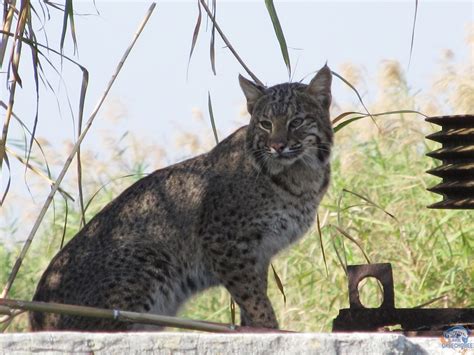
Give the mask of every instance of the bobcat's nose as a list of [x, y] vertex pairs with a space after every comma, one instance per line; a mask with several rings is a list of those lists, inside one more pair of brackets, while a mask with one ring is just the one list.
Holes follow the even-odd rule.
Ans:
[[270, 145], [270, 149], [272, 152], [274, 151], [280, 154], [282, 153], [286, 146], [285, 144], [280, 142], [275, 142], [277, 143], [271, 143]]

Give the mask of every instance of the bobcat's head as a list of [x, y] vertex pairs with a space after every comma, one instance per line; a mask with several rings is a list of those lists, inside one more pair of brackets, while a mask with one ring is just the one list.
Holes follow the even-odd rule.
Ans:
[[247, 149], [254, 163], [258, 168], [266, 170], [271, 174], [277, 174], [299, 161], [310, 168], [316, 169], [328, 163], [333, 137], [333, 133], [329, 116], [329, 109], [331, 101], [331, 86], [332, 76], [329, 68], [326, 64], [311, 81], [308, 85], [297, 83], [287, 83], [265, 88], [239, 76], [240, 85], [247, 99], [247, 108], [251, 118], [247, 131]]

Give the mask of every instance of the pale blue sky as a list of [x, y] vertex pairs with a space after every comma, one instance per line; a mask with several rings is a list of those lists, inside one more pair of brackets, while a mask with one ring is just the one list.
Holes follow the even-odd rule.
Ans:
[[[211, 91], [217, 123], [224, 130], [237, 115], [243, 100], [237, 80], [238, 73], [246, 74], [218, 38], [216, 44], [217, 77], [211, 73], [209, 58], [209, 32], [205, 31], [205, 18], [186, 81], [186, 70], [191, 38], [197, 15], [196, 1], [158, 2], [155, 12], [126, 63], [109, 97], [125, 104], [129, 116], [120, 129], [136, 131], [149, 136], [164, 139], [175, 125], [186, 128], [190, 120], [192, 107], [200, 108], [207, 113], [207, 91]], [[336, 72], [342, 63], [350, 62], [364, 67], [369, 80], [375, 81], [380, 62], [385, 59], [396, 59], [406, 68], [408, 64], [409, 50], [414, 7], [414, 1], [345, 1], [295, 1], [291, 2], [277, 2], [276, 6], [286, 37], [294, 70], [294, 80], [298, 80], [322, 66], [326, 60]], [[85, 110], [86, 116], [92, 109], [149, 5], [149, 2], [97, 1], [96, 5], [100, 15], [76, 17], [79, 51], [78, 61], [90, 70], [90, 83]], [[420, 1], [413, 57], [407, 79], [414, 91], [425, 90], [429, 85], [443, 49], [453, 49], [460, 61], [470, 54], [465, 44], [466, 26], [472, 19], [472, 2], [440, 1]], [[223, 29], [243, 59], [263, 82], [272, 84], [289, 80], [263, 1], [218, 2], [217, 18]], [[71, 137], [72, 125], [63, 101], [63, 118], [59, 116], [54, 96], [43, 88], [39, 134], [54, 138]], [[65, 62], [63, 72], [75, 112], [81, 76], [76, 68]], [[26, 82], [26, 90], [18, 94], [16, 110], [25, 121], [32, 121], [31, 93]], [[61, 19], [53, 11], [53, 20], [47, 24], [50, 45], [57, 46]], [[335, 79], [333, 90], [335, 99], [348, 97], [349, 93], [344, 84]], [[94, 13], [94, 6], [89, 2], [76, 2], [76, 10], [80, 13]], [[104, 128], [111, 123], [101, 121], [100, 115], [95, 122], [97, 127]], [[26, 78], [29, 57], [22, 63]], [[95, 132], [91, 132], [88, 141], [93, 142]], [[53, 84], [59, 82], [51, 75]]]
[[[174, 148], [173, 137], [180, 129], [192, 128], [197, 124], [192, 119], [192, 108], [201, 109], [207, 118], [207, 92], [211, 91], [216, 122], [223, 136], [228, 134], [237, 120], [244, 100], [237, 79], [238, 74], [244, 72], [220, 39], [216, 39], [216, 54], [217, 76], [212, 75], [209, 58], [209, 36], [204, 15], [199, 39], [191, 63], [187, 81], [186, 71], [192, 35], [198, 13], [196, 1], [158, 1], [155, 11], [124, 67], [109, 96], [113, 102], [120, 102], [126, 110], [125, 118], [114, 124], [100, 113], [83, 145], [84, 149], [97, 149], [101, 130], [109, 129], [119, 135], [128, 130], [146, 139]], [[409, 1], [298, 1], [276, 2], [276, 6], [290, 51], [295, 81], [318, 69], [327, 61], [330, 67], [337, 71], [342, 63], [350, 62], [364, 67], [368, 88], [364, 93], [370, 100], [380, 61], [387, 59], [397, 60], [407, 69], [415, 0]], [[92, 2], [75, 2], [77, 12], [94, 14], [90, 16], [76, 16], [79, 53], [77, 60], [91, 72], [85, 112], [86, 119], [104, 88], [150, 3], [139, 1], [99, 1], [95, 3], [100, 15], [96, 15]], [[457, 61], [467, 61], [471, 54], [465, 43], [466, 28], [473, 20], [473, 4], [469, 1], [420, 1], [413, 55], [407, 79], [413, 92], [428, 90], [443, 49], [453, 49]], [[288, 80], [288, 76], [272, 26], [263, 1], [219, 1], [217, 9], [217, 20], [236, 49], [250, 68], [262, 81], [271, 85]], [[62, 115], [59, 114], [55, 96], [46, 87], [41, 87], [40, 121], [37, 134], [54, 143], [73, 138], [73, 130], [64, 93], [65, 89], [53, 75], [48, 74], [59, 97]], [[34, 98], [33, 83], [29, 82], [30, 58], [26, 55], [21, 64], [24, 80], [24, 89], [17, 91], [15, 112], [30, 125], [34, 116]], [[77, 112], [81, 72], [64, 61], [62, 71], [74, 112]], [[46, 26], [50, 46], [58, 48], [61, 23], [61, 14], [52, 11], [52, 19]], [[340, 81], [334, 80], [333, 92], [334, 100], [357, 100]], [[25, 191], [23, 179], [14, 179], [13, 191]], [[9, 139], [20, 138], [19, 130], [12, 126]], [[5, 85], [1, 85], [0, 97], [4, 101], [8, 100]], [[23, 173], [23, 169], [14, 164], [13, 169]], [[37, 198], [38, 208], [44, 199]], [[65, 53], [72, 55], [70, 46]], [[7, 182], [3, 173], [2, 184]]]

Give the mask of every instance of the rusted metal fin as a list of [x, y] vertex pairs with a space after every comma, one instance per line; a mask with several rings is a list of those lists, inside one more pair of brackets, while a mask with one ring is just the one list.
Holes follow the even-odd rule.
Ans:
[[456, 128], [449, 128], [447, 129], [443, 128], [443, 130], [426, 136], [426, 138], [440, 143], [457, 142], [464, 141], [470, 141], [474, 140], [474, 128], [458, 127]]
[[427, 173], [440, 177], [445, 178], [461, 178], [474, 177], [474, 162], [470, 162], [464, 163], [457, 163], [445, 164], [435, 168], [428, 170]]
[[435, 116], [426, 118], [425, 121], [436, 124], [442, 126], [450, 127], [463, 126], [463, 127], [468, 126], [474, 126], [473, 119], [472, 120], [473, 115], [449, 115], [445, 116]]
[[462, 195], [463, 197], [467, 196], [464, 194], [468, 193], [474, 189], [474, 180], [454, 180], [452, 181], [444, 182], [437, 185], [431, 188], [427, 188], [428, 191], [443, 195], [446, 194], [455, 194]]
[[456, 116], [444, 116], [427, 118], [426, 121], [442, 126], [442, 131], [428, 135], [426, 138], [443, 144], [441, 148], [426, 155], [442, 161], [442, 165], [427, 171], [427, 173], [434, 175], [443, 179], [442, 183], [428, 189], [429, 191], [443, 195], [443, 201], [431, 205], [427, 208], [468, 209], [474, 209], [474, 115], [460, 115]]
[[428, 206], [428, 208], [435, 209], [474, 209], [474, 197], [469, 197], [471, 198], [461, 198], [457, 199], [451, 198], [448, 200], [444, 200], [433, 204]]
[[461, 146], [449, 147], [445, 147], [426, 154], [428, 156], [439, 160], [454, 159], [465, 159], [469, 158], [474, 159], [474, 144], [472, 145]]

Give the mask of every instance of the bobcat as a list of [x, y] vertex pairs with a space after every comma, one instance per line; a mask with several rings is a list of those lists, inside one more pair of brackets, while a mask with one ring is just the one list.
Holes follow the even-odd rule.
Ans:
[[[175, 315], [180, 307], [190, 296], [209, 287], [224, 285], [241, 309], [241, 325], [278, 329], [277, 319], [267, 294], [267, 273], [271, 257], [300, 238], [312, 225], [319, 204], [328, 187], [330, 176], [329, 160], [333, 137], [329, 114], [332, 74], [326, 64], [307, 85], [299, 83], [286, 83], [266, 88], [239, 76], [240, 85], [245, 95], [251, 119], [248, 125], [240, 128], [207, 153], [157, 171], [134, 183], [100, 212], [54, 257], [37, 286], [34, 301], [54, 302], [168, 315]], [[31, 312], [30, 319], [32, 330], [67, 330], [112, 331], [143, 330], [151, 326], [75, 316]]]

